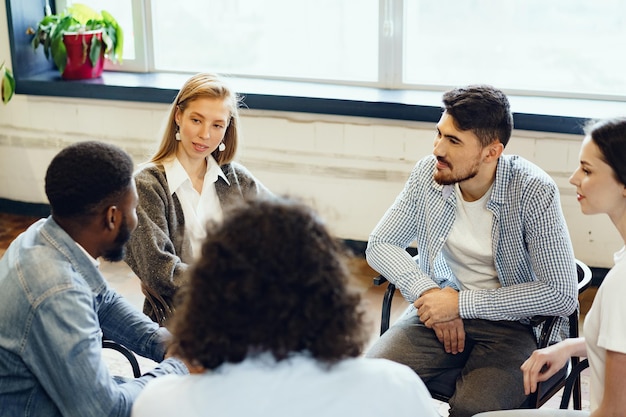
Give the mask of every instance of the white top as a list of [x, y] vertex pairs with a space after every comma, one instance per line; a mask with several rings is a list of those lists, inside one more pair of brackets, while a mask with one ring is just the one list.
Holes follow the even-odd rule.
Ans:
[[204, 177], [202, 193], [198, 193], [193, 187], [192, 181], [177, 157], [163, 163], [169, 188], [172, 195], [176, 194], [180, 202], [185, 221], [185, 230], [190, 239], [193, 255], [196, 259], [200, 253], [202, 242], [206, 234], [206, 225], [209, 220], [221, 221], [223, 214], [219, 199], [216, 192], [215, 183], [220, 176], [230, 185], [225, 175], [213, 157], [209, 155], [207, 159], [207, 171]]
[[626, 354], [626, 331], [624, 331], [624, 323], [626, 323], [626, 304], [623, 299], [626, 292], [626, 246], [614, 255], [614, 266], [605, 277], [586, 316], [583, 329], [590, 366], [590, 410], [593, 411], [598, 408], [604, 394], [605, 367], [606, 361], [606, 351], [609, 350]]
[[253, 359], [249, 358], [239, 364], [224, 364], [215, 371], [197, 375], [168, 375], [150, 381], [134, 403], [132, 417], [212, 416], [245, 417], [253, 416], [282, 417], [345, 417], [349, 416], [368, 417], [392, 416], [397, 417], [439, 417], [434, 404], [424, 384], [414, 372], [406, 366], [383, 359], [358, 358], [345, 360], [328, 369], [320, 365], [312, 358], [301, 355], [276, 363], [268, 354]]
[[501, 285], [498, 279], [494, 263], [492, 234], [493, 213], [487, 209], [486, 205], [490, 197], [493, 186], [478, 200], [470, 202], [464, 200], [458, 183], [454, 186], [457, 202], [456, 207], [455, 220], [442, 251], [447, 263], [457, 280], [460, 290], [473, 290], [499, 288]]

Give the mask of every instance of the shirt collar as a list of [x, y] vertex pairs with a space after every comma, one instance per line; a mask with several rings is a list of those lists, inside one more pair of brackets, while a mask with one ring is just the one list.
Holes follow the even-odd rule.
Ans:
[[76, 244], [81, 250], [89, 259], [91, 263], [96, 267], [94, 268], [99, 268], [100, 262], [96, 259], [91, 256], [86, 250], [85, 248], [81, 246], [78, 242], [74, 241]]
[[[165, 170], [167, 181], [172, 195], [176, 192], [181, 185], [187, 181], [191, 182], [187, 173], [177, 157], [168, 161], [164, 161], [162, 164]], [[211, 183], [217, 181], [218, 177], [223, 178], [226, 183], [230, 185], [229, 181], [224, 173], [213, 157], [210, 154], [207, 158], [207, 163], [208, 167], [207, 172], [205, 175], [205, 180], [209, 180]]]
[[230, 187], [230, 184], [226, 176], [217, 162], [210, 154], [207, 158], [208, 169], [206, 175], [204, 177], [212, 182], [217, 182], [218, 177], [221, 177]]

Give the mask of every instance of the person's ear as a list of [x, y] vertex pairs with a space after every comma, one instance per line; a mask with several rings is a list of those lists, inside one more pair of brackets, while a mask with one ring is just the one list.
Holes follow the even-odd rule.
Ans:
[[174, 116], [174, 120], [177, 126], [180, 126], [180, 120], [182, 116], [182, 112], [178, 106], [177, 105]]
[[504, 145], [498, 140], [494, 141], [494, 142], [487, 146], [486, 150], [485, 161], [487, 162], [491, 162], [496, 160], [500, 157], [503, 152], [504, 148]]
[[111, 230], [115, 230], [118, 224], [118, 219], [117, 219], [119, 212], [119, 211], [115, 205], [111, 206], [109, 206], [106, 211], [105, 225], [106, 229]]

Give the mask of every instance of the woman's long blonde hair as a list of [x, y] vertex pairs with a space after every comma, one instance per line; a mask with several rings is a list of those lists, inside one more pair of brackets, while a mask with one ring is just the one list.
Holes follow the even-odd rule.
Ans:
[[215, 150], [212, 155], [220, 166], [230, 162], [234, 159], [237, 150], [239, 137], [238, 129], [239, 119], [238, 109], [240, 98], [217, 74], [209, 73], [199, 73], [188, 79], [178, 93], [175, 100], [172, 104], [159, 148], [151, 158], [149, 162], [159, 164], [176, 154], [177, 146], [175, 135], [178, 129], [175, 117], [177, 110], [184, 111], [188, 104], [197, 99], [202, 98], [222, 99], [230, 112], [230, 120], [223, 139], [225, 147], [224, 151]]

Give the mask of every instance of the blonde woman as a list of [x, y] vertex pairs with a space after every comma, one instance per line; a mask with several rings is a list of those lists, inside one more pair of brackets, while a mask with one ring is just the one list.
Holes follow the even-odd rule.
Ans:
[[[233, 161], [238, 147], [239, 135], [238, 96], [217, 74], [201, 73], [193, 76], [183, 85], [171, 107], [163, 136], [157, 151], [148, 162], [141, 166], [135, 177], [139, 199], [138, 216], [140, 224], [129, 242], [126, 261], [143, 283], [159, 295], [171, 306], [174, 295], [185, 280], [184, 273], [188, 265], [199, 253], [207, 221], [220, 221], [224, 207], [247, 198], [272, 194], [243, 166]], [[147, 301], [144, 305], [144, 312], [154, 320], [156, 315]]]

